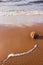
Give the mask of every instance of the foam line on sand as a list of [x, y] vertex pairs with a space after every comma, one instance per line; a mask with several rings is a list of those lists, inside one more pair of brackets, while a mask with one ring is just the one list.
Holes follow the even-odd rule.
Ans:
[[10, 16], [21, 15], [36, 15], [43, 14], [43, 10], [34, 10], [32, 11], [33, 10], [28, 11], [30, 10], [25, 11], [21, 10], [20, 12], [20, 10], [10, 11], [11, 10], [6, 11], [2, 10], [1, 12], [0, 10], [0, 16]]
[[6, 63], [9, 58], [21, 56], [29, 53], [36, 49], [38, 45], [36, 43], [33, 48], [26, 52], [21, 53], [17, 54], [12, 53], [8, 55], [6, 59], [4, 61], [3, 59], [3, 64], [1, 65], [4, 65], [5, 61]]

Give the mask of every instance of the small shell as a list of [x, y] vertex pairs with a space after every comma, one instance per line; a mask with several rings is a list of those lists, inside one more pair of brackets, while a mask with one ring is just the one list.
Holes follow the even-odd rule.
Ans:
[[36, 32], [32, 32], [31, 31], [30, 36], [32, 39], [36, 39], [38, 35]]

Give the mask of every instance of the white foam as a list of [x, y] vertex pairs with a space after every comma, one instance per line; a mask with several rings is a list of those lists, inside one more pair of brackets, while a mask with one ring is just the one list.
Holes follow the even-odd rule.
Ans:
[[21, 56], [29, 53], [36, 49], [38, 45], [36, 43], [33, 48], [26, 52], [21, 53], [17, 54], [12, 53], [8, 55], [6, 59], [4, 61], [3, 59], [3, 64], [1, 65], [4, 65], [5, 61], [6, 63], [9, 58]]
[[16, 26], [23, 27], [24, 24], [24, 26], [28, 26], [38, 23], [43, 23], [43, 12], [41, 11], [12, 11], [14, 12], [10, 11], [12, 12], [9, 11], [7, 12], [0, 12], [0, 25], [11, 26]]

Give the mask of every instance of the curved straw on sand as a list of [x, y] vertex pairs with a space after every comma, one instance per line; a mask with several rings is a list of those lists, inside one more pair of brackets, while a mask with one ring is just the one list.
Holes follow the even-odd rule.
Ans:
[[14, 57], [21, 56], [27, 54], [31, 52], [35, 49], [36, 49], [38, 45], [36, 43], [33, 48], [26, 52], [21, 53], [17, 54], [13, 54], [13, 53], [8, 55], [6, 59], [4, 60], [2, 65], [4, 65], [4, 64], [9, 58]]

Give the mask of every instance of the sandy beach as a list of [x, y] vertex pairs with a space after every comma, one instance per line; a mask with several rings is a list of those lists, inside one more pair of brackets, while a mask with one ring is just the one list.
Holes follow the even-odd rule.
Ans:
[[[39, 45], [38, 46], [34, 51], [30, 53], [23, 56], [22, 56], [11, 58], [6, 62], [5, 61], [4, 65], [32, 65], [30, 64], [35, 65], [43, 65], [43, 23], [41, 24], [40, 22], [39, 24], [35, 24], [31, 26], [18, 27], [16, 26], [6, 26], [0, 25], [0, 65], [2, 65], [3, 60], [7, 57], [8, 54], [12, 53], [16, 54], [14, 53], [18, 53], [25, 52], [31, 49], [31, 47], [32, 49], [35, 44]], [[31, 39], [30, 34], [31, 31], [33, 31], [37, 32], [40, 36], [40, 38], [35, 40]]]
[[[41, 0], [0, 0], [0, 65], [43, 65], [43, 1]], [[39, 35], [37, 39], [32, 39], [30, 35], [31, 32], [35, 32]]]

